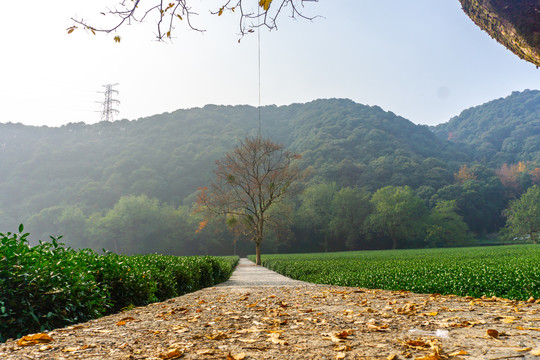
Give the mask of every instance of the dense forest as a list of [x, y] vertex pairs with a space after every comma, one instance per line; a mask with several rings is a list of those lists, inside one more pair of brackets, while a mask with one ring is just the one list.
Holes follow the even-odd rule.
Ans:
[[[346, 99], [317, 100], [306, 104], [262, 107], [260, 128], [263, 135], [302, 155], [299, 165], [311, 174], [301, 186], [301, 191], [284, 206], [289, 209], [290, 227], [270, 234], [264, 245], [267, 252], [306, 251], [464, 245], [498, 232], [504, 225], [503, 211], [508, 203], [540, 179], [540, 95], [539, 91], [526, 91], [467, 110], [447, 123], [431, 128], [414, 123], [376, 106], [365, 106]], [[244, 138], [258, 133], [258, 109], [250, 106], [224, 106], [208, 105], [202, 108], [180, 110], [131, 121], [102, 122], [92, 125], [73, 123], [57, 128], [28, 126], [10, 123], [0, 125], [0, 165], [4, 175], [0, 179], [0, 232], [14, 230], [23, 222], [32, 235], [31, 241], [47, 240], [50, 235], [64, 235], [63, 241], [70, 246], [112, 250], [120, 253], [217, 254], [252, 251], [247, 241], [230, 233], [219, 220], [197, 233], [199, 218], [192, 211], [198, 188], [213, 181], [214, 162]], [[401, 204], [401, 220], [407, 219], [408, 227], [385, 223], [389, 211], [397, 211], [395, 204]]]

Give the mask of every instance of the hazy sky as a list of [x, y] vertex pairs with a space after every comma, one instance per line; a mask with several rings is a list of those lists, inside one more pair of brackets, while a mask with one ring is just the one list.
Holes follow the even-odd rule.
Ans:
[[[381, 106], [416, 123], [433, 124], [444, 122], [467, 108], [526, 89], [540, 89], [540, 70], [515, 56], [474, 25], [462, 11], [458, 0], [321, 0], [317, 3], [305, 3], [305, 14], [323, 16], [312, 21], [292, 20], [284, 13], [278, 23], [279, 31], [261, 32], [261, 103], [282, 105], [309, 101], [319, 98], [349, 98], [358, 103]], [[208, 104], [258, 104], [257, 65], [257, 37], [251, 34], [238, 43], [238, 19], [233, 15], [213, 16], [202, 10], [193, 23], [207, 31], [202, 34], [178, 26], [173, 44], [155, 42], [153, 21], [121, 29], [122, 42], [118, 44], [113, 41], [113, 35], [92, 35], [80, 30], [68, 35], [65, 29], [72, 25], [71, 16], [100, 19], [98, 13], [120, 0], [28, 0], [23, 3], [15, 1], [3, 2], [0, 14], [0, 122], [20, 122], [24, 124], [58, 126], [71, 122], [94, 123], [100, 121], [99, 104], [103, 84], [119, 82], [120, 118], [133, 119], [183, 108], [199, 107]], [[199, 9], [205, 9], [203, 5], [218, 8], [219, 0], [188, 0]]]

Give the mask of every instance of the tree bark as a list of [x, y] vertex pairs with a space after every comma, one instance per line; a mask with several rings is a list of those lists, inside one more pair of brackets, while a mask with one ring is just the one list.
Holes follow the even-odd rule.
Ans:
[[261, 255], [260, 242], [257, 242], [256, 245], [256, 265], [260, 266], [261, 264]]
[[537, 0], [459, 0], [464, 11], [475, 24], [485, 31], [496, 40], [522, 59], [523, 59], [540, 67], [540, 18], [537, 12], [539, 7]]

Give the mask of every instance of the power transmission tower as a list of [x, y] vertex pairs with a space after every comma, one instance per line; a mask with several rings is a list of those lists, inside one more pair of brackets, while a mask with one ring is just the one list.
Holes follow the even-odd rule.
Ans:
[[114, 97], [119, 94], [119, 90], [113, 88], [119, 84], [117, 83], [115, 84], [107, 84], [102, 86], [106, 89], [98, 93], [104, 94], [104, 99], [102, 103], [101, 101], [102, 106], [101, 115], [101, 119], [105, 121], [112, 121], [114, 114], [118, 114], [120, 111], [113, 107], [120, 104], [119, 100]]

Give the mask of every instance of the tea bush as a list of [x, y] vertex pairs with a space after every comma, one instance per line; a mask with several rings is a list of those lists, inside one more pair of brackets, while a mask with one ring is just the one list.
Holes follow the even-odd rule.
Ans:
[[89, 320], [118, 311], [126, 307], [145, 305], [157, 301], [161, 301], [225, 281], [231, 275], [239, 257], [213, 257], [205, 256], [183, 257], [156, 255], [146, 255], [126, 256], [109, 253], [102, 255], [88, 249], [76, 251], [70, 248], [66, 248], [58, 241], [62, 238], [51, 238], [51, 242], [40, 242], [38, 246], [30, 247], [21, 225], [18, 233], [0, 233], [0, 343], [10, 338]]
[[540, 245], [518, 245], [512, 246], [442, 249], [397, 250], [310, 254], [264, 255], [261, 263], [266, 267], [291, 278], [316, 283], [393, 290], [405, 290], [420, 293], [436, 293], [478, 297], [485, 296], [494, 296], [512, 299], [525, 300], [532, 296], [536, 299], [540, 298]]

